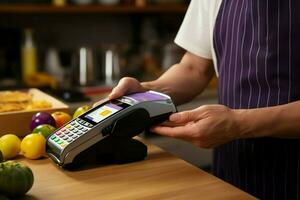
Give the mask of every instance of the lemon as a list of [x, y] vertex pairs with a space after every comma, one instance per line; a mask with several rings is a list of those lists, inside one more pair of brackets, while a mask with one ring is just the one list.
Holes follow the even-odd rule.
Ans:
[[21, 143], [21, 151], [22, 155], [29, 159], [37, 159], [41, 158], [45, 154], [46, 140], [43, 135], [34, 133], [32, 133], [23, 138], [23, 139]]
[[16, 135], [10, 134], [5, 134], [7, 135], [3, 135], [0, 139], [0, 150], [2, 153], [5, 160], [14, 158], [15, 157], [19, 154], [20, 150], [20, 145], [21, 141], [20, 140]]

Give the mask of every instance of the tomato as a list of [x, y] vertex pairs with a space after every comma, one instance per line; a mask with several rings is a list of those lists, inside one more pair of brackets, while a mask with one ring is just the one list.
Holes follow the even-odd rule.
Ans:
[[56, 128], [58, 128], [70, 121], [72, 119], [70, 115], [67, 113], [59, 111], [55, 112], [51, 114], [54, 119], [56, 124]]

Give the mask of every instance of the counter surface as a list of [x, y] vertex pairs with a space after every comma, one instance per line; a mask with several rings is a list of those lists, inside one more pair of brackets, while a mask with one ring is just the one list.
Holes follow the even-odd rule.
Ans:
[[33, 170], [35, 181], [33, 186], [24, 199], [33, 200], [45, 199], [50, 200], [65, 199], [63, 200], [92, 199], [110, 200], [115, 199], [141, 199], [145, 200], [150, 199], [173, 199], [221, 199], [240, 200], [255, 199], [255, 198], [236, 188], [180, 159], [175, 157], [168, 153], [153, 145], [148, 144], [148, 157], [143, 161], [128, 164], [118, 165], [109, 165], [77, 171], [65, 171], [57, 167], [50, 159], [34, 160], [29, 160], [21, 159], [19, 161], [27, 165]]

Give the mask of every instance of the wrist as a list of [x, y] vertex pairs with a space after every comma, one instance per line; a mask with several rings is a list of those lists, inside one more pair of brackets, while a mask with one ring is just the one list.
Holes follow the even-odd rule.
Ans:
[[262, 137], [263, 135], [262, 136], [260, 132], [261, 126], [261, 122], [262, 122], [259, 116], [257, 116], [257, 109], [236, 109], [238, 110], [234, 110], [235, 116], [235, 121], [237, 132], [238, 138], [240, 139], [251, 138]]
[[152, 90], [164, 93], [169, 95], [172, 96], [170, 91], [169, 87], [165, 87], [164, 85], [166, 85], [162, 83], [157, 80], [154, 81], [144, 82], [141, 83], [141, 86], [146, 90]]
[[256, 109], [240, 109], [235, 111], [236, 113], [236, 119], [238, 126], [238, 130], [240, 138], [251, 138], [266, 137], [270, 137], [279, 129], [278, 118], [280, 115], [280, 110], [272, 108], [260, 108]]

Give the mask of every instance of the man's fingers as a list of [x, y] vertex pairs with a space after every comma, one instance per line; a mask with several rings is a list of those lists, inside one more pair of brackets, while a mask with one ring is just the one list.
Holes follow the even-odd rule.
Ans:
[[117, 89], [115, 88], [117, 87], [115, 87], [108, 96], [108, 97], [110, 100], [115, 99], [123, 95], [121, 95], [122, 93]]
[[191, 126], [182, 126], [172, 127], [160, 126], [156, 126], [151, 128], [151, 131], [161, 135], [171, 137], [188, 140], [190, 134], [193, 130]]
[[119, 82], [118, 85], [114, 88], [109, 96], [109, 99], [115, 99], [120, 97], [126, 94], [128, 94], [136, 92], [144, 91], [144, 90], [141, 85], [139, 81], [136, 79], [128, 77], [124, 77], [126, 78], [122, 78]]
[[161, 122], [160, 126], [175, 127], [179, 126], [183, 126], [186, 124], [184, 123], [177, 123], [169, 121], [166, 121], [162, 123]]
[[201, 119], [201, 113], [199, 113], [195, 110], [190, 110], [192, 111], [186, 111], [172, 114], [169, 118], [170, 121], [174, 123], [181, 124], [187, 123], [192, 121], [196, 121], [200, 119]]
[[93, 104], [93, 107], [95, 107], [102, 104], [110, 99], [106, 98], [105, 98]]
[[109, 95], [109, 99], [115, 99], [120, 97], [127, 93], [127, 91], [129, 87], [127, 82], [125, 81], [123, 80], [125, 79], [121, 79], [117, 86], [113, 88], [113, 89]]

